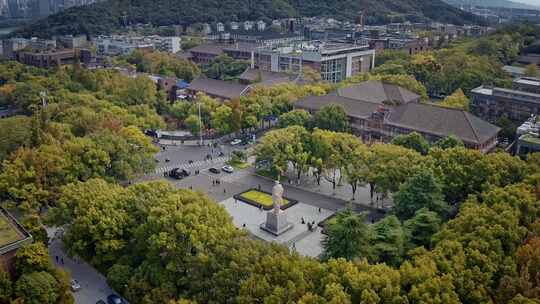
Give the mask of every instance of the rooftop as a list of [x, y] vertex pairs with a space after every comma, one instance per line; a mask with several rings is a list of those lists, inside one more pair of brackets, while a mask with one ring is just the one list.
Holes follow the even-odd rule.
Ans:
[[412, 102], [419, 101], [420, 96], [404, 88], [398, 86], [377, 81], [366, 81], [361, 83], [338, 89], [336, 93], [340, 96], [368, 102], [382, 104], [392, 104], [397, 103], [402, 104]]
[[515, 79], [514, 82], [515, 83], [528, 85], [535, 86], [539, 86], [540, 88], [540, 78], [524, 77], [520, 77], [522, 78]]
[[233, 82], [204, 78], [201, 77], [194, 80], [189, 84], [188, 89], [195, 91], [202, 92], [208, 95], [214, 96], [219, 98], [228, 99], [232, 99], [237, 98], [244, 94], [249, 88], [249, 86], [240, 84]]
[[23, 228], [4, 208], [0, 207], [0, 255], [20, 247], [24, 242], [31, 240], [31, 235], [23, 229]]

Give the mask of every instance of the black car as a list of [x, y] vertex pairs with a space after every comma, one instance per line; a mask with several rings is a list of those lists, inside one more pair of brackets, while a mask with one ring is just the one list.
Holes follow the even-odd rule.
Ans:
[[107, 297], [107, 303], [110, 304], [125, 304], [125, 302], [118, 296], [114, 294], [112, 294]]
[[95, 303], [98, 304], [106, 304], [105, 301], [101, 300], [99, 300]]
[[209, 172], [216, 174], [218, 174], [222, 171], [218, 170], [220, 169], [214, 168], [213, 167], [209, 169]]
[[190, 174], [190, 172], [184, 169], [176, 168], [172, 170], [168, 173], [169, 177], [176, 179], [182, 179], [189, 176]]

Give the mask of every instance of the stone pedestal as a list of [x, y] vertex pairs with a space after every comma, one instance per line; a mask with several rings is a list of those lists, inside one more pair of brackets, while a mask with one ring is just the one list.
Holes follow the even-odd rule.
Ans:
[[284, 233], [293, 228], [293, 224], [287, 221], [287, 215], [282, 211], [276, 213], [273, 211], [267, 212], [267, 218], [266, 222], [261, 224], [260, 228], [276, 236], [278, 236]]

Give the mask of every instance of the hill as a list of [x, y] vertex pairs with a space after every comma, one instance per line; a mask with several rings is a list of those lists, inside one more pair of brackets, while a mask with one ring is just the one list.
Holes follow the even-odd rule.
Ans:
[[366, 13], [368, 23], [375, 24], [408, 20], [416, 22], [430, 20], [454, 24], [479, 23], [478, 19], [473, 15], [462, 11], [439, 0], [256, 0], [200, 0], [196, 1], [186, 0], [111, 0], [87, 6], [72, 8], [37, 21], [18, 31], [17, 34], [27, 36], [49, 37], [53, 35], [81, 33], [92, 34], [105, 34], [120, 28], [125, 21], [131, 24], [138, 23], [151, 23], [155, 25], [162, 25], [181, 24], [186, 25], [198, 22], [206, 22], [262, 19], [267, 21], [279, 18], [305, 16], [331, 16], [335, 18], [352, 20], [360, 9]]
[[523, 3], [506, 0], [443, 0], [446, 2], [457, 7], [464, 6], [468, 6], [473, 5], [471, 6], [494, 7], [513, 8], [522, 9], [540, 9], [540, 5], [536, 6], [531, 5]]

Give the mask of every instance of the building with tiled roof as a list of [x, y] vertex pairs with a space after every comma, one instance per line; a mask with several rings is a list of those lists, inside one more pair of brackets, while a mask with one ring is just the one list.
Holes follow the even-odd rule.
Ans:
[[250, 89], [250, 86], [229, 81], [218, 80], [200, 77], [192, 81], [187, 88], [188, 95], [195, 96], [198, 92], [203, 93], [211, 97], [223, 100], [230, 100], [238, 98], [248, 93]]
[[14, 274], [15, 268], [15, 256], [18, 249], [26, 244], [32, 243], [33, 239], [31, 235], [24, 229], [12, 215], [7, 212], [4, 208], [0, 207], [0, 267], [4, 267], [9, 273]]
[[317, 112], [326, 105], [333, 104], [343, 107], [350, 121], [353, 133], [360, 137], [366, 142], [380, 141], [389, 142], [396, 136], [416, 132], [424, 136], [428, 141], [433, 142], [445, 137], [452, 135], [462, 140], [466, 147], [477, 149], [483, 152], [488, 152], [496, 146], [499, 128], [463, 110], [440, 107], [435, 105], [420, 103], [420, 97], [416, 94], [398, 86], [375, 81], [370, 81], [339, 89], [335, 92], [324, 96], [309, 96], [296, 102], [294, 107], [306, 110], [311, 113]]

